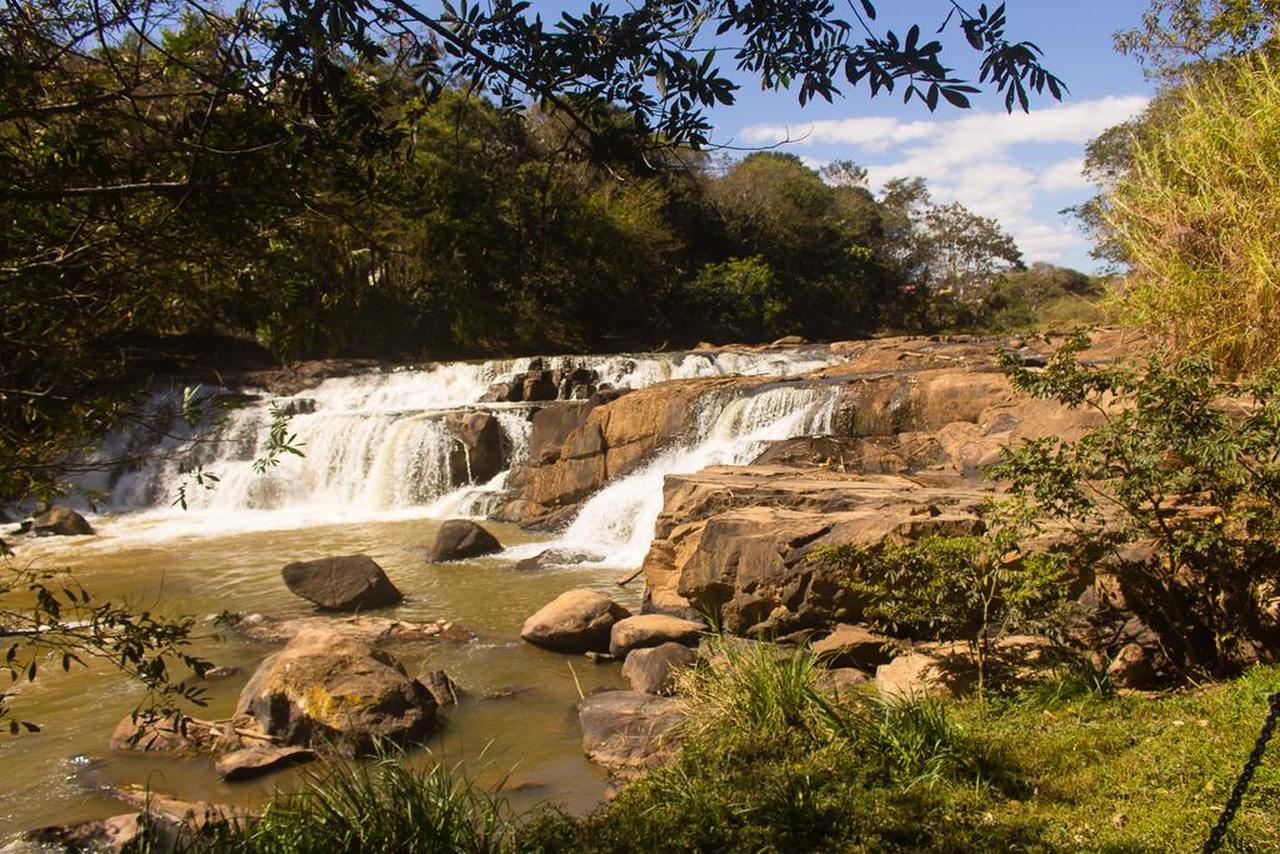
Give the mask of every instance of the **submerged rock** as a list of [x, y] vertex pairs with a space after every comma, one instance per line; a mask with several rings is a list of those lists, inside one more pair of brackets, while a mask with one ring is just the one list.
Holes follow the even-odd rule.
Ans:
[[622, 669], [622, 674], [634, 691], [657, 695], [670, 693], [679, 670], [693, 666], [697, 660], [697, 653], [687, 646], [673, 642], [667, 642], [655, 647], [634, 650], [627, 656]]
[[313, 629], [296, 635], [284, 649], [266, 659], [242, 691], [236, 713], [253, 717], [266, 735], [274, 736], [287, 745], [329, 749], [344, 755], [368, 754], [380, 740], [407, 744], [423, 740], [436, 728], [436, 702], [421, 683], [408, 677], [402, 665], [390, 654], [361, 639]]
[[438, 563], [468, 559], [502, 551], [502, 545], [493, 534], [480, 525], [470, 520], [455, 519], [446, 521], [439, 529], [432, 545], [428, 551], [427, 560], [432, 563]]
[[307, 748], [289, 747], [255, 746], [234, 751], [221, 756], [215, 764], [215, 771], [221, 779], [230, 782], [251, 779], [290, 766], [310, 762], [316, 758], [315, 752]]
[[579, 705], [579, 717], [583, 734], [583, 748], [589, 760], [624, 775], [637, 775], [668, 760], [678, 747], [680, 740], [679, 728], [685, 717], [685, 706], [680, 700], [631, 691], [606, 691], [588, 696]]
[[351, 611], [389, 606], [399, 603], [403, 597], [378, 564], [366, 555], [359, 554], [292, 563], [285, 566], [281, 571], [285, 584], [294, 594], [311, 601], [324, 610]]
[[616, 622], [630, 616], [630, 612], [602, 593], [585, 589], [574, 589], [562, 594], [526, 620], [521, 631], [521, 636], [525, 641], [544, 648], [564, 653], [584, 653], [590, 651], [605, 651], [609, 648], [610, 632]]
[[29, 531], [37, 536], [57, 536], [91, 535], [95, 533], [92, 527], [82, 515], [68, 508], [58, 505], [54, 505], [34, 517]]
[[325, 631], [352, 637], [373, 643], [406, 642], [466, 641], [474, 637], [473, 633], [448, 621], [439, 621], [420, 623], [364, 614], [346, 617], [338, 617], [319, 615], [290, 619], [282, 619], [261, 614], [221, 616], [222, 622], [247, 639], [267, 643], [285, 643], [304, 631]]
[[618, 657], [624, 657], [632, 650], [657, 646], [672, 642], [695, 647], [708, 628], [702, 623], [662, 614], [645, 614], [626, 618], [614, 624], [610, 634], [609, 652]]

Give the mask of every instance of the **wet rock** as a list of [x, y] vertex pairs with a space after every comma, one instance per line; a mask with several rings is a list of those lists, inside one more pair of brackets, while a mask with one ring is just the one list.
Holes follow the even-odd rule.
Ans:
[[530, 370], [525, 374], [521, 387], [521, 400], [528, 402], [553, 401], [559, 397], [559, 391], [552, 370]]
[[522, 627], [521, 636], [525, 641], [550, 650], [569, 653], [584, 653], [588, 651], [606, 651], [609, 646], [610, 632], [616, 622], [630, 616], [630, 612], [603, 594], [588, 589], [574, 589], [562, 594], [530, 617]]
[[1154, 662], [1154, 656], [1149, 650], [1140, 644], [1131, 642], [1125, 645], [1107, 667], [1106, 672], [1115, 688], [1134, 689], [1150, 688], [1157, 681], [1157, 669]]
[[466, 413], [453, 413], [446, 417], [445, 423], [456, 440], [448, 455], [451, 483], [456, 486], [472, 483], [484, 483], [506, 468], [503, 432], [497, 418], [488, 412], [470, 412]]
[[250, 779], [288, 767], [312, 761], [316, 755], [314, 751], [305, 748], [258, 746], [234, 751], [219, 758], [215, 764], [215, 771], [222, 780], [232, 782]]
[[577, 565], [592, 560], [594, 556], [582, 550], [565, 548], [552, 548], [541, 551], [533, 557], [525, 558], [517, 562], [514, 567], [517, 571], [526, 572], [560, 568]]
[[212, 749], [215, 738], [207, 729], [190, 722], [176, 722], [170, 717], [151, 719], [144, 715], [129, 714], [116, 725], [111, 737], [110, 746], [112, 750], [134, 750], [158, 753], [172, 753], [193, 755]]
[[55, 505], [36, 515], [32, 521], [30, 531], [37, 536], [54, 536], [91, 535], [95, 532], [82, 515], [66, 507]]
[[863, 626], [842, 624], [836, 626], [833, 632], [824, 638], [811, 644], [810, 650], [829, 667], [835, 668], [852, 667], [869, 670], [892, 659], [891, 639], [873, 632]]
[[427, 560], [432, 563], [437, 563], [469, 559], [502, 551], [502, 546], [495, 536], [478, 524], [469, 520], [455, 519], [446, 521], [439, 529], [432, 545], [428, 551]]
[[604, 664], [616, 662], [618, 658], [608, 652], [588, 651], [583, 655], [595, 664]]
[[219, 619], [245, 638], [264, 643], [286, 643], [300, 633], [318, 630], [352, 637], [372, 643], [397, 642], [422, 642], [465, 641], [474, 637], [473, 633], [448, 621], [420, 623], [367, 615], [344, 617], [315, 616], [291, 619], [282, 619], [260, 614], [226, 615]]
[[679, 746], [679, 727], [685, 716], [683, 701], [631, 691], [607, 691], [588, 696], [579, 705], [579, 717], [583, 734], [583, 748], [589, 760], [624, 775], [637, 775], [668, 760]]
[[432, 670], [419, 677], [419, 681], [424, 685], [435, 701], [438, 707], [456, 706], [463, 693], [463, 690], [451, 676], [445, 670]]
[[210, 669], [204, 673], [203, 679], [207, 681], [217, 681], [224, 680], [241, 674], [241, 668], [237, 666], [217, 666]]
[[670, 642], [695, 647], [708, 628], [702, 623], [661, 614], [647, 614], [625, 618], [615, 623], [610, 631], [609, 652], [619, 658], [626, 657], [629, 652], [636, 649], [658, 646]]
[[[49, 846], [66, 851], [120, 852], [142, 839], [145, 824], [143, 812], [134, 812], [102, 819], [70, 825], [54, 826], [31, 831], [23, 835], [26, 840], [41, 846]], [[177, 837], [172, 831], [168, 835], [172, 841]]]
[[655, 647], [634, 650], [628, 654], [622, 668], [622, 674], [634, 691], [657, 695], [670, 693], [679, 670], [693, 665], [697, 660], [697, 654], [687, 646], [673, 642], [667, 642]]
[[281, 570], [285, 584], [294, 594], [311, 601], [323, 610], [356, 611], [399, 604], [403, 597], [378, 564], [366, 555], [361, 554], [290, 563]]
[[345, 756], [369, 753], [380, 740], [403, 744], [420, 742], [436, 728], [436, 703], [423, 684], [408, 677], [402, 665], [388, 653], [359, 638], [321, 630], [299, 632], [282, 650], [264, 660], [240, 695], [236, 714], [254, 717], [263, 732], [287, 745], [333, 750]]

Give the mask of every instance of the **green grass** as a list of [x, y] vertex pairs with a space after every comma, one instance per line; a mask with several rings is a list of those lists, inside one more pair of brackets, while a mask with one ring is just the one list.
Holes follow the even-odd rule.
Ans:
[[[1178, 852], [1199, 850], [1262, 726], [1268, 693], [1280, 690], [1280, 667], [1257, 667], [1236, 681], [1163, 697], [1119, 697], [1073, 672], [1016, 694], [994, 697], [986, 703], [926, 701], [884, 702], [869, 693], [835, 701], [816, 690], [817, 664], [809, 657], [779, 658], [763, 646], [724, 649], [720, 667], [691, 674], [682, 682], [692, 713], [683, 750], [671, 764], [624, 788], [615, 799], [582, 820], [549, 809], [516, 817], [502, 802], [442, 768], [414, 772], [390, 759], [370, 766], [338, 766], [320, 775], [311, 788], [273, 803], [257, 826], [199, 842], [198, 850], [285, 852], [353, 851], [562, 852], [700, 851], [1035, 851]], [[1280, 743], [1268, 751], [1223, 851], [1280, 852]]]

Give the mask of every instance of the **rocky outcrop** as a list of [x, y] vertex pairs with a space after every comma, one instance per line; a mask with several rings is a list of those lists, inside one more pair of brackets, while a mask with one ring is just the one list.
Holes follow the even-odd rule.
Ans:
[[427, 562], [436, 563], [464, 560], [496, 553], [502, 551], [502, 545], [495, 536], [482, 526], [472, 521], [463, 519], [453, 519], [443, 523], [437, 532], [435, 539], [427, 554]]
[[390, 654], [361, 639], [332, 631], [317, 630], [300, 632], [279, 652], [265, 659], [241, 693], [236, 713], [254, 718], [263, 732], [286, 745], [327, 749], [349, 756], [367, 753], [379, 742], [411, 743], [423, 740], [436, 727], [436, 703], [423, 685], [407, 676], [402, 665]]
[[823, 566], [808, 559], [813, 550], [823, 545], [912, 540], [931, 535], [967, 535], [983, 529], [978, 512], [986, 493], [967, 486], [931, 487], [899, 476], [853, 476], [827, 470], [800, 471], [776, 466], [712, 467], [694, 474], [669, 476], [664, 487], [664, 505], [644, 567], [648, 609], [684, 616], [692, 610], [717, 615], [725, 629], [735, 633], [782, 635], [835, 622], [857, 622], [863, 606], [841, 581], [828, 575]]
[[708, 628], [703, 623], [663, 614], [647, 614], [621, 619], [613, 625], [610, 634], [609, 653], [622, 660], [633, 650], [658, 646], [671, 642], [695, 647]]
[[282, 570], [283, 580], [292, 593], [311, 601], [323, 610], [354, 611], [394, 605], [401, 601], [403, 597], [378, 564], [365, 554], [320, 559], [288, 564]]
[[684, 705], [680, 700], [631, 691], [608, 691], [588, 696], [579, 705], [579, 717], [583, 734], [583, 747], [588, 759], [609, 769], [622, 776], [636, 776], [668, 760], [678, 747], [680, 739], [679, 727], [685, 716]]
[[53, 505], [34, 517], [29, 531], [36, 536], [65, 536], [88, 535], [94, 534], [94, 530], [83, 516], [69, 508], [58, 505]]
[[608, 650], [611, 630], [617, 621], [630, 616], [630, 612], [603, 594], [588, 589], [574, 589], [562, 594], [529, 618], [522, 627], [521, 636], [525, 641], [550, 650], [569, 653], [603, 652]]
[[627, 655], [621, 672], [634, 691], [657, 695], [670, 693], [676, 677], [681, 669], [693, 666], [697, 660], [697, 653], [687, 646], [674, 642], [666, 642], [654, 647], [634, 650]]

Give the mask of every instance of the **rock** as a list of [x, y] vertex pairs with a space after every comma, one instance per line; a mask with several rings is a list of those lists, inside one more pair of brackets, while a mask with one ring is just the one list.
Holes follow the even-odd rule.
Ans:
[[205, 730], [189, 723], [185, 726], [175, 726], [174, 720], [168, 717], [152, 720], [143, 715], [129, 714], [116, 725], [109, 744], [112, 750], [134, 750], [157, 753], [197, 754], [211, 748], [213, 740]]
[[525, 641], [550, 650], [569, 653], [584, 653], [588, 651], [606, 651], [609, 646], [611, 629], [617, 621], [629, 617], [630, 612], [600, 592], [584, 589], [574, 589], [562, 594], [529, 618], [522, 627], [521, 636]]
[[583, 655], [596, 664], [604, 664], [616, 662], [618, 660], [616, 656], [606, 652], [588, 651]]
[[891, 639], [872, 632], [863, 626], [839, 624], [829, 636], [811, 644], [810, 650], [823, 661], [826, 666], [835, 668], [852, 667], [870, 670], [890, 660], [893, 656], [887, 647], [892, 643]]
[[349, 617], [331, 617], [319, 615], [294, 619], [282, 619], [260, 614], [232, 615], [225, 622], [244, 638], [265, 643], [286, 643], [298, 634], [308, 631], [324, 631], [356, 638], [372, 643], [397, 642], [412, 642], [465, 641], [474, 637], [473, 633], [448, 621], [418, 623], [362, 614]]
[[609, 652], [619, 658], [626, 657], [629, 652], [636, 649], [659, 646], [669, 641], [695, 647], [708, 628], [702, 623], [661, 614], [645, 614], [620, 620], [613, 625], [610, 635]]
[[1157, 673], [1152, 654], [1140, 644], [1131, 642], [1125, 645], [1107, 667], [1106, 672], [1114, 687], [1126, 689], [1142, 689], [1150, 687], [1156, 682]]
[[579, 717], [583, 733], [583, 748], [589, 760], [621, 774], [634, 775], [668, 760], [680, 743], [679, 727], [685, 716], [683, 701], [630, 691], [608, 691], [587, 696], [579, 705]]
[[517, 561], [514, 567], [517, 571], [526, 572], [560, 568], [579, 564], [592, 560], [594, 556], [587, 552], [578, 549], [552, 548], [541, 551], [535, 556]]
[[975, 675], [966, 645], [962, 643], [936, 643], [919, 646], [911, 651], [898, 656], [877, 668], [875, 675], [876, 688], [883, 696], [904, 698], [931, 696], [957, 697], [968, 691], [975, 681]]
[[61, 536], [84, 535], [91, 535], [95, 532], [82, 515], [66, 507], [55, 505], [45, 510], [34, 517], [30, 531], [37, 536], [46, 536], [57, 535]]
[[772, 342], [771, 346], [801, 346], [809, 343], [806, 339], [798, 335], [789, 335], [778, 339]]
[[241, 668], [237, 666], [229, 666], [225, 665], [214, 667], [205, 672], [202, 678], [207, 681], [217, 681], [224, 680], [241, 674]]
[[456, 441], [450, 449], [448, 457], [451, 483], [455, 486], [488, 481], [505, 469], [504, 436], [498, 418], [486, 412], [452, 413], [445, 418], [445, 423]]
[[[97, 820], [70, 825], [48, 827], [28, 832], [23, 836], [27, 841], [43, 846], [52, 846], [64, 851], [120, 852], [142, 839], [145, 824], [143, 812], [134, 812]], [[171, 832], [163, 835], [172, 840], [177, 839]], [[162, 831], [166, 828], [155, 828]]]
[[313, 751], [306, 748], [258, 746], [234, 751], [219, 758], [215, 764], [215, 771], [221, 779], [230, 782], [251, 779], [290, 766], [312, 761], [316, 755]]
[[463, 691], [453, 678], [444, 670], [433, 670], [419, 677], [419, 681], [424, 685], [435, 701], [439, 708], [456, 705]]
[[419, 742], [432, 733], [436, 725], [436, 702], [420, 682], [408, 678], [401, 664], [386, 652], [361, 639], [321, 630], [299, 632], [281, 651], [265, 659], [241, 693], [236, 714], [254, 717], [264, 733], [279, 739], [283, 744], [321, 749], [330, 748], [345, 756], [369, 753], [380, 740], [401, 744]]
[[359, 554], [292, 563], [285, 566], [282, 571], [284, 582], [291, 592], [314, 603], [324, 610], [349, 611], [362, 610], [399, 604], [403, 597], [378, 564], [366, 555]]
[[203, 801], [187, 801], [156, 791], [149, 786], [131, 784], [107, 790], [106, 794], [140, 810], [144, 810], [150, 819], [163, 822], [174, 828], [197, 831], [229, 822], [252, 820], [255, 814], [244, 808]]
[[697, 661], [697, 654], [687, 646], [673, 642], [667, 642], [655, 647], [636, 649], [628, 654], [622, 668], [622, 674], [634, 691], [654, 695], [670, 693], [679, 668], [691, 667]]
[[856, 668], [847, 667], [824, 670], [818, 677], [817, 684], [820, 689], [838, 696], [851, 693], [862, 689], [872, 684], [872, 677], [867, 673]]
[[445, 521], [438, 531], [434, 541], [427, 554], [427, 560], [432, 563], [438, 563], [468, 559], [502, 551], [502, 545], [489, 531], [473, 521], [460, 519]]
[[521, 386], [522, 400], [527, 402], [554, 401], [559, 397], [559, 390], [555, 381], [552, 370], [534, 370], [530, 369], [525, 375]]

